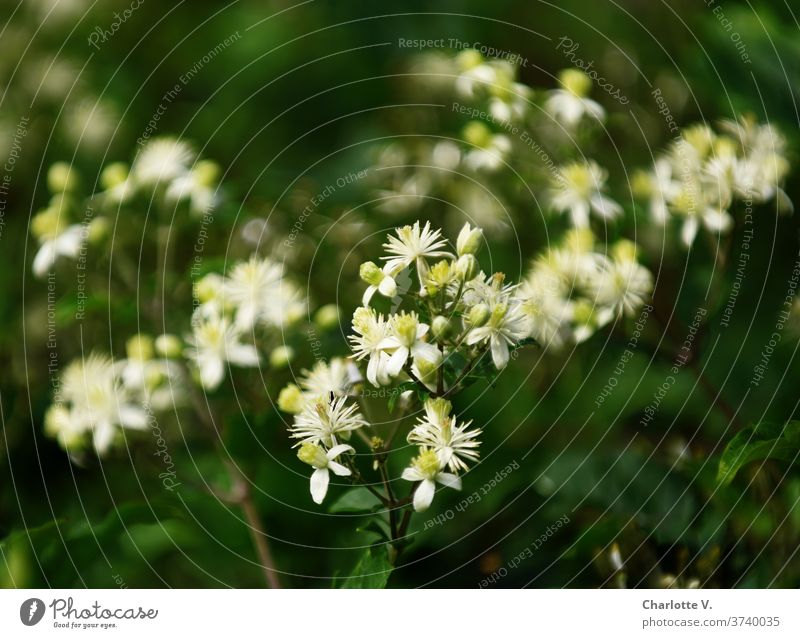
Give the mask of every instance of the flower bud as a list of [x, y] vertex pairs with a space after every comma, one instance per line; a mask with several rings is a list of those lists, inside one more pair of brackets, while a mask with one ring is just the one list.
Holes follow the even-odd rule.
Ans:
[[222, 279], [217, 273], [210, 273], [201, 278], [195, 285], [195, 295], [200, 303], [207, 303], [217, 298], [222, 290]]
[[288, 413], [297, 414], [303, 411], [305, 403], [305, 399], [299, 387], [294, 384], [289, 384], [280, 391], [277, 402], [279, 409]]
[[432, 334], [436, 340], [441, 341], [449, 335], [452, 329], [452, 321], [447, 317], [440, 315], [434, 318], [431, 325]]
[[634, 242], [626, 239], [621, 239], [615, 243], [611, 249], [612, 257], [616, 260], [622, 262], [635, 262], [637, 259], [638, 248]]
[[278, 346], [271, 352], [269, 361], [272, 367], [278, 369], [285, 367], [290, 362], [294, 355], [294, 350], [289, 346]]
[[59, 236], [66, 226], [66, 221], [65, 216], [61, 214], [59, 210], [54, 208], [47, 208], [34, 216], [31, 222], [31, 228], [34, 235], [41, 240], [54, 238]]
[[50, 167], [47, 176], [47, 182], [49, 190], [54, 194], [59, 194], [67, 192], [74, 192], [78, 185], [78, 178], [77, 173], [70, 165], [65, 162], [57, 162]]
[[471, 280], [479, 273], [479, 265], [476, 257], [472, 254], [465, 254], [458, 258], [456, 265], [456, 271], [461, 278], [465, 281]]
[[183, 345], [181, 341], [177, 336], [170, 334], [161, 334], [155, 340], [155, 348], [157, 353], [161, 356], [168, 358], [176, 358], [182, 355]]
[[490, 143], [492, 138], [492, 134], [489, 128], [481, 122], [476, 121], [472, 121], [463, 128], [462, 135], [465, 141], [480, 148], [486, 148]]
[[419, 358], [415, 361], [420, 380], [427, 385], [434, 386], [437, 380], [437, 374], [439, 367], [439, 363], [422, 358]]
[[109, 190], [125, 182], [128, 177], [129, 171], [128, 165], [122, 162], [116, 162], [107, 166], [102, 172], [100, 178], [100, 184], [104, 189]]
[[479, 327], [486, 323], [490, 316], [490, 311], [487, 305], [483, 303], [479, 303], [471, 308], [467, 316], [468, 323], [473, 327]]
[[298, 451], [297, 456], [302, 462], [316, 468], [323, 468], [327, 466], [328, 460], [324, 450], [317, 444], [308, 442], [304, 442]]
[[340, 311], [337, 305], [333, 304], [328, 304], [318, 309], [314, 316], [314, 322], [319, 329], [326, 331], [332, 329], [339, 325], [340, 315]]
[[211, 160], [205, 159], [197, 162], [193, 169], [193, 172], [199, 184], [206, 187], [213, 187], [217, 185], [219, 181], [221, 170], [219, 165], [215, 162]]
[[465, 223], [458, 236], [457, 241], [457, 251], [459, 256], [470, 254], [476, 254], [479, 250], [483, 232], [479, 227], [472, 228], [469, 223]]
[[108, 219], [104, 217], [98, 217], [91, 220], [92, 221], [88, 224], [87, 235], [87, 241], [95, 246], [105, 240], [108, 235], [110, 227], [110, 223]]
[[153, 339], [149, 335], [137, 334], [129, 339], [126, 344], [126, 350], [128, 358], [145, 361], [153, 358], [154, 348]]
[[564, 69], [559, 74], [559, 80], [565, 90], [578, 97], [587, 97], [591, 85], [591, 79], [582, 71], [575, 69]]
[[470, 70], [482, 64], [483, 62], [483, 57], [481, 53], [474, 49], [465, 49], [457, 55], [455, 59], [458, 66], [462, 71]]
[[362, 263], [359, 272], [360, 278], [365, 282], [371, 285], [378, 286], [385, 276], [382, 270], [372, 261]]

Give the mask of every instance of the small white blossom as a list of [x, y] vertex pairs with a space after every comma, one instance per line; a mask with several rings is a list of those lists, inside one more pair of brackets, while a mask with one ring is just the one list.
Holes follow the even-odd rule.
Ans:
[[434, 451], [442, 467], [447, 467], [454, 473], [469, 469], [465, 461], [472, 462], [476, 461], [479, 456], [477, 449], [481, 443], [476, 438], [482, 433], [480, 429], [469, 430], [472, 420], [458, 425], [455, 416], [451, 416], [452, 404], [444, 398], [427, 399], [424, 405], [425, 417], [417, 419], [417, 423], [407, 437], [408, 442], [420, 445]]
[[342, 454], [356, 451], [350, 446], [345, 444], [334, 445], [330, 450], [326, 450], [316, 443], [305, 442], [298, 451], [298, 458], [303, 462], [313, 467], [314, 471], [310, 481], [310, 492], [315, 503], [321, 504], [326, 496], [330, 479], [330, 471], [339, 476], [350, 476], [352, 473], [350, 469], [335, 461]]
[[193, 334], [187, 339], [191, 347], [187, 349], [186, 355], [197, 367], [203, 387], [210, 390], [217, 388], [223, 380], [226, 363], [246, 367], [256, 367], [259, 363], [259, 357], [255, 346], [241, 342], [241, 331], [225, 317], [211, 314], [207, 316], [195, 316], [193, 320], [194, 326]]
[[418, 220], [413, 226], [406, 226], [396, 229], [396, 236], [388, 235], [388, 242], [383, 245], [389, 256], [382, 258], [387, 261], [386, 266], [389, 272], [397, 273], [415, 263], [420, 284], [422, 287], [428, 268], [427, 259], [453, 256], [446, 251], [442, 250], [446, 245], [446, 241], [442, 238], [440, 229], [431, 230], [429, 221], [421, 228]]
[[612, 220], [622, 214], [622, 209], [619, 204], [607, 197], [604, 193], [607, 172], [592, 161], [586, 162], [577, 162], [561, 167], [558, 171], [558, 178], [553, 180], [553, 184], [550, 196], [550, 202], [553, 209], [562, 213], [569, 213], [574, 227], [583, 228], [589, 226], [590, 212], [594, 213], [604, 220]]
[[347, 397], [342, 397], [331, 401], [321, 400], [308, 404], [301, 413], [296, 416], [293, 424], [290, 429], [292, 438], [300, 439], [299, 445], [305, 442], [319, 443], [331, 449], [338, 444], [340, 439], [348, 440], [352, 432], [367, 424], [358, 411], [356, 404], [346, 405]]
[[134, 162], [132, 170], [132, 175], [136, 182], [146, 186], [154, 186], [158, 184], [167, 184], [189, 172], [189, 168], [195, 158], [195, 154], [189, 144], [176, 138], [167, 137], [155, 139], [147, 143], [141, 150]]
[[419, 483], [414, 493], [413, 504], [415, 511], [420, 512], [427, 510], [433, 500], [437, 482], [443, 485], [457, 490], [461, 490], [461, 479], [454, 474], [443, 472], [441, 463], [435, 451], [422, 447], [419, 455], [412, 461], [411, 466], [405, 469], [402, 474], [402, 478], [409, 481]]

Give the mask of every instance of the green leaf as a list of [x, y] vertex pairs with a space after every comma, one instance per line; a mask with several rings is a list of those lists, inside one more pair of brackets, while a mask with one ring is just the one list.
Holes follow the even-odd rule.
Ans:
[[389, 545], [372, 545], [361, 558], [350, 575], [340, 587], [345, 588], [368, 589], [384, 589], [394, 567], [389, 560], [388, 551]]
[[330, 513], [369, 513], [381, 508], [382, 504], [376, 496], [365, 487], [356, 487], [346, 491], [340, 498], [333, 502], [329, 509]]
[[749, 426], [734, 436], [723, 451], [718, 468], [717, 481], [724, 485], [729, 484], [741, 468], [749, 462], [760, 460], [773, 459], [788, 461], [792, 461], [796, 459], [800, 450], [800, 422], [792, 421], [784, 425], [772, 423], [761, 423]]

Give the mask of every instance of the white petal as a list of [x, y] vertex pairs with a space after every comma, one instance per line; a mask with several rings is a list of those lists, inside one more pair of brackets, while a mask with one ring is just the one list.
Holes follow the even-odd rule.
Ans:
[[607, 220], [615, 218], [622, 214], [622, 207], [614, 201], [602, 195], [595, 195], [591, 200], [591, 206], [601, 217]]
[[33, 261], [33, 271], [36, 277], [41, 278], [45, 276], [50, 270], [54, 264], [56, 259], [56, 253], [55, 246], [52, 241], [45, 241], [39, 249]]
[[316, 469], [311, 477], [310, 484], [310, 492], [315, 503], [320, 504], [323, 502], [327, 492], [329, 481], [329, 473], [327, 469]]
[[703, 215], [703, 221], [706, 227], [710, 230], [718, 232], [725, 232], [732, 226], [732, 218], [727, 212], [710, 209]]
[[226, 346], [226, 357], [228, 361], [236, 365], [247, 367], [253, 367], [259, 365], [259, 358], [258, 353], [255, 347], [251, 345], [233, 343]]
[[115, 432], [114, 428], [107, 421], [96, 425], [94, 429], [93, 438], [94, 445], [98, 453], [102, 455], [107, 451], [112, 444]]
[[462, 487], [461, 478], [454, 474], [441, 472], [436, 476], [436, 481], [447, 487], [457, 490], [461, 490]]
[[502, 337], [494, 335], [491, 339], [491, 350], [493, 363], [498, 370], [502, 369], [507, 365], [509, 358], [509, 350], [507, 342]]
[[435, 492], [435, 482], [429, 479], [424, 479], [418, 486], [414, 494], [413, 503], [415, 511], [420, 512], [425, 511], [430, 505], [433, 499]]
[[690, 217], [685, 220], [681, 230], [681, 237], [684, 244], [687, 247], [691, 246], [697, 234], [699, 224], [696, 217]]
[[420, 481], [424, 479], [420, 472], [414, 467], [406, 467], [401, 475], [404, 480], [413, 482]]
[[576, 202], [571, 208], [571, 217], [573, 225], [578, 228], [585, 228], [589, 226], [589, 205], [584, 202]]
[[329, 460], [333, 460], [342, 454], [346, 452], [353, 452], [355, 451], [353, 447], [349, 445], [344, 444], [340, 444], [331, 448], [326, 454], [326, 455]]
[[397, 291], [397, 286], [395, 280], [389, 276], [385, 276], [378, 286], [378, 290], [383, 296], [391, 298], [394, 297]]
[[399, 347], [389, 359], [386, 365], [387, 373], [391, 376], [395, 376], [399, 374], [406, 362], [410, 351], [404, 346]]
[[365, 291], [362, 297], [362, 305], [366, 307], [369, 303], [374, 294], [378, 289], [375, 285], [369, 285]]
[[148, 420], [146, 412], [140, 408], [129, 405], [124, 405], [120, 407], [119, 412], [120, 424], [125, 427], [140, 430], [147, 429], [148, 425]]
[[224, 368], [222, 360], [216, 357], [207, 357], [201, 361], [199, 368], [202, 386], [208, 389], [215, 389], [222, 381], [224, 374]]
[[350, 476], [352, 473], [350, 469], [334, 461], [329, 461], [328, 465], [328, 469], [338, 476]]

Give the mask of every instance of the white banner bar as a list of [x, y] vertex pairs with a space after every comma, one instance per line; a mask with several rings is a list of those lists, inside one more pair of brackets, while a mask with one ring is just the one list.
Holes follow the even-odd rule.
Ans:
[[623, 637], [632, 636], [751, 636], [768, 637], [800, 636], [800, 597], [795, 590], [418, 590], [387, 591], [325, 590], [119, 590], [0, 590], [0, 636], [105, 635], [119, 637], [186, 635], [188, 631], [224, 636], [268, 635], [272, 630], [289, 631], [298, 636], [351, 637], [366, 630], [377, 635], [399, 635], [482, 635], [574, 635]]

